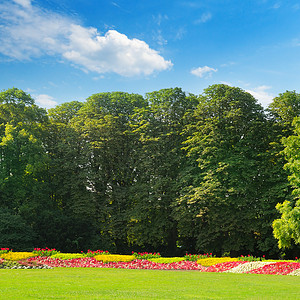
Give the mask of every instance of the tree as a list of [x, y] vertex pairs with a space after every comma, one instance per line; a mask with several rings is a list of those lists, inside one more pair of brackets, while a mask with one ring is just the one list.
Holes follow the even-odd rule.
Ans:
[[90, 191], [87, 188], [88, 185], [87, 180], [87, 161], [90, 149], [89, 145], [84, 141], [74, 127], [73, 121], [79, 114], [80, 110], [84, 104], [77, 101], [72, 101], [57, 106], [49, 111], [50, 124], [47, 128], [47, 137], [45, 140], [45, 145], [49, 158], [49, 167], [47, 180], [49, 188], [49, 200], [50, 206], [42, 211], [38, 220], [38, 230], [41, 241], [45, 244], [68, 252], [75, 251], [86, 250], [93, 247], [100, 247], [100, 245], [93, 245], [93, 241], [97, 233], [95, 228], [96, 218], [96, 208], [95, 204], [91, 199]]
[[8, 209], [2, 208], [0, 211], [0, 246], [5, 247], [15, 250], [13, 251], [32, 251], [36, 238], [34, 231], [32, 229], [25, 221], [20, 215], [14, 213]]
[[37, 107], [34, 103], [34, 100], [27, 94], [20, 90], [13, 88], [0, 93], [0, 166], [0, 179], [1, 201], [2, 205], [9, 207], [12, 209], [19, 210], [21, 205], [32, 198], [33, 193], [40, 194], [43, 184], [42, 174], [45, 167], [46, 159], [45, 150], [42, 143], [42, 138], [44, 127], [47, 122], [46, 111]]
[[176, 243], [178, 239], [177, 223], [173, 215], [173, 204], [175, 199], [179, 196], [181, 188], [180, 174], [184, 170], [186, 158], [182, 149], [182, 142], [185, 137], [181, 134], [186, 121], [184, 117], [188, 112], [193, 110], [197, 104], [197, 98], [192, 95], [187, 95], [179, 88], [165, 89], [146, 94], [146, 99], [149, 103], [149, 107], [139, 112], [137, 122], [133, 125], [139, 137], [139, 142], [137, 150], [137, 156], [138, 158], [136, 167], [137, 171], [136, 181], [131, 190], [134, 204], [131, 211], [131, 220], [129, 226], [129, 237], [132, 244], [149, 249], [158, 249], [168, 255], [176, 253], [178, 248]]
[[274, 98], [268, 109], [271, 113], [272, 117], [279, 123], [286, 126], [290, 129], [294, 118], [300, 115], [300, 94], [299, 94], [294, 91], [287, 91], [284, 93], [279, 94], [279, 96]]
[[[16, 243], [21, 240], [21, 235], [23, 234], [23, 240], [17, 248], [28, 247], [29, 243], [33, 241], [34, 229], [35, 217], [41, 207], [45, 208], [48, 198], [48, 193], [45, 173], [47, 169], [47, 154], [43, 145], [44, 129], [48, 121], [46, 111], [36, 106], [33, 99], [26, 93], [18, 89], [13, 88], [0, 93], [0, 201], [0, 210], [4, 213], [3, 217], [6, 221], [9, 217], [17, 223], [14, 227], [9, 223], [5, 223], [11, 231], [7, 240], [8, 244]], [[19, 229], [23, 226], [24, 230]]]
[[279, 212], [280, 212], [281, 216], [279, 219], [274, 220], [273, 225], [275, 238], [278, 239], [278, 244], [280, 248], [290, 248], [293, 246], [293, 242], [296, 244], [300, 244], [300, 202], [299, 198], [300, 194], [300, 156], [299, 152], [300, 142], [300, 117], [295, 117], [293, 122], [294, 130], [294, 135], [287, 137], [283, 138], [283, 144], [285, 147], [283, 151], [287, 160], [285, 167], [289, 172], [289, 176], [288, 179], [293, 189], [293, 199], [284, 201], [283, 203], [278, 203], [276, 207]]
[[116, 92], [111, 93], [101, 93], [93, 95], [87, 99], [85, 104], [80, 111], [78, 117], [73, 119], [73, 125], [83, 143], [89, 145], [89, 152], [86, 157], [86, 165], [87, 169], [86, 178], [86, 186], [90, 193], [91, 201], [96, 204], [97, 228], [102, 240], [115, 246], [115, 251], [123, 252], [126, 251], [128, 243], [127, 234], [127, 227], [129, 220], [129, 213], [131, 205], [130, 189], [134, 182], [136, 174], [136, 137], [132, 130], [131, 126], [136, 110], [140, 109], [146, 106], [146, 102], [141, 95]]
[[[241, 89], [220, 84], [211, 86], [199, 97], [199, 104], [195, 113], [195, 119], [194, 123], [187, 125], [188, 137], [185, 142], [185, 148], [189, 157], [198, 163], [198, 171], [193, 177], [190, 186], [179, 199], [177, 208], [179, 221], [179, 231], [181, 238], [181, 243], [185, 245], [196, 239], [195, 250], [212, 252], [221, 254], [228, 252], [235, 254], [262, 250], [266, 237], [270, 236], [271, 230], [270, 224], [275, 210], [275, 204], [270, 197], [270, 180], [265, 170], [266, 165], [270, 162], [264, 157], [270, 141], [267, 134], [270, 130], [262, 108], [252, 96]], [[268, 226], [268, 230], [263, 229]]]

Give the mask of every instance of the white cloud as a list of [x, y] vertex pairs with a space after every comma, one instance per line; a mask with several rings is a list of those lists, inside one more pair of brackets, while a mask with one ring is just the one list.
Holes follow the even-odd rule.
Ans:
[[115, 30], [109, 30], [105, 35], [101, 35], [96, 28], [91, 27], [87, 28], [80, 25], [72, 19], [53, 12], [47, 11], [30, 4], [30, 0], [14, 0], [15, 3], [8, 1], [0, 5], [0, 20], [3, 25], [0, 28], [0, 53], [12, 58], [19, 60], [27, 60], [44, 55], [48, 55], [61, 57], [86, 71], [92, 71], [100, 74], [108, 72], [113, 72], [125, 76], [149, 75], [156, 71], [162, 71], [168, 69], [173, 65], [170, 61], [166, 60], [156, 51], [152, 49], [143, 41], [136, 39], [130, 39], [125, 35], [120, 33]]
[[31, 0], [13, 0], [14, 2], [21, 5], [22, 6], [27, 8], [31, 6]]
[[280, 3], [276, 3], [271, 7], [274, 9], [278, 9], [282, 6], [281, 5]]
[[260, 86], [251, 90], [246, 90], [246, 92], [250, 93], [253, 97], [257, 99], [264, 107], [267, 107], [272, 101], [272, 100], [274, 97], [275, 96], [270, 93], [266, 91], [270, 89], [273, 87], [262, 85], [264, 86]]
[[221, 84], [224, 84], [229, 86], [233, 86], [232, 83], [225, 81], [221, 81]]
[[211, 13], [207, 12], [208, 13], [203, 13], [200, 18], [195, 21], [194, 23], [196, 24], [205, 23], [211, 19], [212, 17]]
[[42, 94], [34, 96], [36, 103], [40, 106], [47, 109], [55, 107], [55, 106], [59, 104], [57, 102], [53, 100], [54, 98], [48, 95], [44, 94]]
[[205, 76], [203, 75], [207, 75], [208, 77], [212, 77], [211, 76], [213, 72], [217, 72], [219, 70], [206, 66], [202, 67], [195, 68], [191, 70], [191, 74], [192, 74], [201, 78]]
[[230, 62], [222, 64], [221, 63], [221, 67], [228, 67], [232, 66], [236, 64], [236, 62], [230, 61]]

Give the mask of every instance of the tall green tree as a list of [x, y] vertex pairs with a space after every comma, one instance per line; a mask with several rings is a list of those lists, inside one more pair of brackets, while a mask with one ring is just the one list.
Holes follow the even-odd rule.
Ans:
[[[50, 123], [47, 129], [47, 137], [45, 144], [50, 162], [49, 161], [48, 179], [50, 203], [52, 204], [52, 208], [44, 209], [40, 215], [38, 230], [42, 241], [47, 242], [51, 247], [55, 247], [64, 251], [80, 251], [99, 246], [93, 245], [96, 234], [97, 235], [95, 227], [96, 219], [95, 205], [91, 199], [90, 191], [87, 188], [87, 161], [89, 154], [90, 148], [73, 126], [72, 120], [78, 116], [80, 110], [84, 104], [77, 101], [63, 103], [48, 111]], [[54, 233], [52, 228], [55, 228]]]
[[90, 146], [90, 150], [86, 162], [88, 170], [86, 177], [86, 181], [87, 187], [91, 194], [91, 198], [97, 208], [97, 216], [98, 230], [102, 240], [113, 245], [117, 251], [126, 251], [128, 243], [127, 234], [127, 225], [129, 221], [129, 213], [131, 205], [130, 193], [130, 189], [134, 182], [136, 175], [136, 140], [135, 134], [132, 131], [131, 124], [136, 111], [146, 106], [146, 102], [141, 95], [116, 92], [95, 94], [88, 98], [85, 104], [80, 111], [79, 117], [74, 119], [74, 127], [80, 135], [83, 142]]
[[182, 171], [185, 167], [186, 158], [182, 149], [182, 142], [184, 138], [181, 134], [186, 121], [185, 116], [189, 112], [193, 110], [197, 104], [197, 99], [192, 95], [188, 95], [179, 88], [165, 89], [146, 94], [146, 99], [149, 103], [149, 107], [140, 112], [135, 127], [139, 137], [139, 146], [137, 154], [138, 158], [136, 181], [132, 189], [133, 205], [130, 226], [130, 239], [133, 244], [150, 249], [158, 249], [164, 253], [169, 254], [174, 254], [177, 248], [176, 242], [178, 238], [177, 223], [173, 215], [173, 202], [180, 195], [181, 185], [180, 177]]
[[[43, 144], [43, 136], [45, 127], [48, 121], [46, 111], [36, 106], [32, 97], [19, 89], [13, 88], [0, 93], [0, 198], [0, 209], [8, 211], [6, 216], [10, 215], [17, 220], [19, 225], [12, 227], [19, 231], [20, 224], [26, 223], [32, 238], [32, 228], [34, 223], [34, 219], [40, 208], [44, 206], [47, 201], [48, 190], [45, 180], [45, 173], [47, 169], [47, 156], [45, 148]], [[20, 239], [19, 233], [15, 233], [15, 237]], [[28, 237], [24, 236], [24, 245]], [[11, 239], [9, 243], [14, 243]]]
[[[265, 155], [269, 142], [268, 134], [270, 130], [263, 109], [252, 96], [241, 89], [220, 84], [211, 86], [204, 90], [204, 94], [199, 97], [200, 104], [195, 112], [195, 122], [186, 126], [190, 136], [185, 140], [185, 148], [189, 157], [198, 163], [198, 170], [185, 194], [179, 198], [178, 205], [180, 234], [183, 245], [195, 240], [195, 249], [199, 251], [207, 251], [221, 254], [228, 252], [234, 254], [259, 251], [271, 246], [266, 247], [265, 242], [266, 237], [271, 235], [271, 222], [274, 217], [275, 205], [274, 201], [268, 194], [270, 190], [270, 180], [265, 170], [269, 162]], [[186, 247], [193, 247], [189, 243]]]
[[[285, 168], [290, 172], [288, 178], [293, 190], [292, 194], [294, 198], [286, 200], [282, 203], [278, 203], [276, 207], [281, 214], [280, 218], [276, 219], [273, 223], [274, 235], [278, 242], [280, 248], [291, 248], [295, 244], [300, 245], [300, 202], [299, 198], [300, 194], [300, 157], [299, 153], [300, 141], [300, 117], [295, 117], [293, 122], [294, 130], [294, 134], [288, 137], [283, 138], [282, 142], [285, 147], [283, 151], [287, 161]], [[299, 253], [299, 246], [298, 251]]]
[[[297, 211], [297, 180], [294, 180], [297, 173], [296, 169], [297, 153], [297, 149], [298, 121], [294, 119], [300, 116], [300, 95], [294, 91], [286, 91], [285, 93], [281, 93], [278, 97], [275, 97], [269, 107], [270, 120], [273, 124], [274, 140], [272, 144], [272, 151], [277, 162], [277, 173], [277, 177], [281, 182], [282, 187], [281, 191], [282, 197], [278, 199], [278, 203], [276, 207], [280, 215], [279, 214], [273, 224], [274, 235], [278, 240], [278, 246], [282, 249], [292, 249], [289, 251], [297, 251], [297, 247], [294, 246], [297, 241], [291, 228], [297, 226], [295, 215]], [[292, 192], [294, 188], [296, 190]]]

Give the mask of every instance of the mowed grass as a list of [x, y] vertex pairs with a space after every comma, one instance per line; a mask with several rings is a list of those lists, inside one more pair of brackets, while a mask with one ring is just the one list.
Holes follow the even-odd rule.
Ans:
[[148, 270], [104, 269], [92, 268], [88, 269], [78, 268], [55, 268], [57, 269], [9, 270], [0, 270], [0, 299], [7, 299], [300, 299], [300, 277], [292, 276], [216, 273], [202, 273], [195, 271], [170, 271]]

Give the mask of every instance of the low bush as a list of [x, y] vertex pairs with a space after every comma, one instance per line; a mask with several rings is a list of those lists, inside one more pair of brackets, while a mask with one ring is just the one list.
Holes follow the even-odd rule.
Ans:
[[184, 260], [189, 261], [198, 261], [200, 259], [204, 259], [213, 257], [216, 257], [211, 254], [213, 253], [199, 254], [190, 254], [186, 253], [184, 257]]
[[261, 257], [255, 257], [249, 254], [248, 256], [243, 256], [243, 255], [239, 257], [239, 260], [244, 261], [254, 262], [257, 261], [265, 261], [265, 256]]
[[51, 256], [59, 253], [61, 252], [55, 249], [50, 249], [46, 247], [47, 248], [34, 248], [33, 253], [37, 256], [45, 257], [46, 256]]
[[136, 259], [144, 259], [146, 260], [154, 258], [160, 258], [161, 256], [159, 252], [152, 253], [144, 252], [140, 253], [142, 252], [133, 252], [132, 250], [132, 254], [135, 258]]
[[87, 253], [85, 253], [82, 251], [81, 253], [85, 254], [86, 257], [93, 257], [97, 255], [109, 255], [111, 254], [107, 251], [99, 250], [92, 251], [94, 250], [88, 250]]
[[0, 248], [0, 255], [4, 253], [9, 253], [7, 252], [13, 251], [8, 248]]

